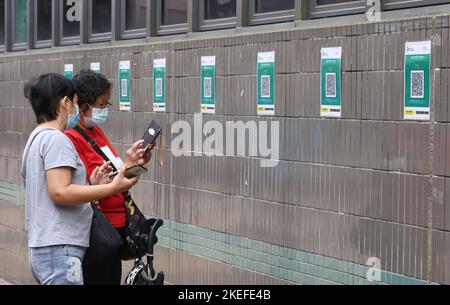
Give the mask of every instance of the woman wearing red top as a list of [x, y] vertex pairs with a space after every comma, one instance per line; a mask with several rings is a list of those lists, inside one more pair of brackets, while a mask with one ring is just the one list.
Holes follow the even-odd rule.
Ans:
[[[143, 165], [149, 162], [151, 158], [151, 151], [144, 156], [144, 150], [140, 149], [143, 141], [136, 142], [127, 152], [125, 162], [122, 161], [114, 148], [99, 126], [106, 122], [111, 94], [111, 83], [102, 75], [89, 70], [82, 70], [73, 80], [80, 110], [80, 121], [78, 126], [92, 139], [93, 139], [118, 169], [125, 165], [127, 168], [137, 164]], [[86, 285], [120, 285], [122, 273], [122, 264], [120, 251], [118, 251], [100, 261], [83, 266], [84, 281]], [[126, 224], [125, 215], [125, 201], [122, 193], [118, 193], [110, 197], [100, 200], [100, 208], [118, 231], [120, 235], [124, 238], [124, 228]], [[104, 160], [76, 130], [70, 130], [65, 133], [73, 143], [89, 175], [99, 166], [103, 164]]]

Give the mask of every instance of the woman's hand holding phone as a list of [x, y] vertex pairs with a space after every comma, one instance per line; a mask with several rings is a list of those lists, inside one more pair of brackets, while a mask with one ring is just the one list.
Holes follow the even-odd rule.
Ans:
[[125, 177], [126, 168], [124, 165], [118, 172], [118, 173], [113, 180], [111, 184], [113, 186], [117, 193], [121, 192], [125, 192], [132, 188], [132, 187], [138, 183], [139, 177], [130, 178], [130, 179]]
[[151, 160], [152, 156], [152, 152], [155, 146], [155, 144], [153, 144], [149, 147], [143, 150], [145, 151], [143, 156], [140, 160], [139, 158], [138, 164], [144, 166], [142, 165], [148, 164]]
[[130, 149], [126, 152], [126, 158], [125, 163], [127, 168], [129, 168], [137, 164], [142, 165], [144, 165], [140, 163], [144, 156], [145, 150], [146, 149], [141, 149], [141, 147], [144, 141], [140, 140], [133, 144]]
[[154, 147], [154, 144], [149, 147], [143, 148], [141, 148], [144, 142], [144, 140], [140, 140], [135, 143], [132, 146], [126, 153], [126, 159], [125, 163], [127, 168], [130, 168], [136, 165], [140, 165], [143, 166], [147, 164], [151, 161], [152, 155], [152, 151]]

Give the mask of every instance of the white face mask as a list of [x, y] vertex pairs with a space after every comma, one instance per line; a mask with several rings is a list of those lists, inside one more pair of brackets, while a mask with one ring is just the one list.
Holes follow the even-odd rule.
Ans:
[[107, 121], [108, 115], [108, 109], [107, 107], [103, 108], [92, 108], [89, 104], [89, 106], [92, 110], [92, 117], [86, 117], [85, 115], [85, 122], [87, 127], [90, 128], [97, 127], [103, 124]]

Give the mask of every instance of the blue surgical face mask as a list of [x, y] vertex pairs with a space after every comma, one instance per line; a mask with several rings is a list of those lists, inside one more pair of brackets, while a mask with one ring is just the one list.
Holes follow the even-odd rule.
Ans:
[[80, 120], [80, 116], [79, 109], [78, 105], [74, 105], [69, 99], [69, 102], [74, 106], [76, 113], [74, 114], [68, 114], [68, 119], [66, 127], [66, 130], [69, 130], [75, 128], [78, 124]]
[[97, 127], [103, 124], [107, 121], [108, 115], [108, 109], [107, 107], [103, 108], [93, 108], [90, 106], [92, 110], [92, 117], [85, 117], [84, 119], [87, 127], [90, 128]]

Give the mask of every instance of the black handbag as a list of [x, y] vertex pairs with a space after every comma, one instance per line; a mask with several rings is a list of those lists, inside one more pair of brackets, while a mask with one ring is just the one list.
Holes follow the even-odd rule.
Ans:
[[87, 265], [93, 262], [100, 260], [110, 254], [120, 249], [122, 244], [122, 239], [120, 235], [117, 231], [111, 224], [108, 218], [104, 214], [103, 212], [99, 210], [96, 204], [92, 204], [93, 211], [93, 215], [91, 227], [90, 238], [90, 245], [86, 252], [83, 262], [83, 264]]
[[[122, 246], [121, 255], [122, 260], [133, 260], [144, 256], [147, 248], [146, 241], [141, 239], [141, 237], [150, 234], [151, 229], [156, 220], [155, 218], [147, 219], [138, 207], [128, 192], [123, 194], [125, 200], [126, 210], [126, 220], [125, 235], [126, 243]], [[155, 245], [158, 240], [155, 235]]]
[[[129, 192], [125, 192], [123, 195], [125, 201], [126, 215], [126, 225], [124, 229], [125, 236], [120, 251], [122, 260], [132, 260], [143, 257], [145, 254], [145, 240], [141, 240], [140, 236], [144, 234], [149, 234], [152, 226], [155, 223], [156, 219], [147, 219], [138, 207], [132, 198]], [[94, 140], [89, 137], [79, 126], [78, 126], [73, 129], [78, 132], [91, 146], [106, 162], [110, 161], [109, 159]], [[113, 170], [117, 170], [112, 163]], [[156, 239], [155, 245], [157, 242], [157, 237]]]

